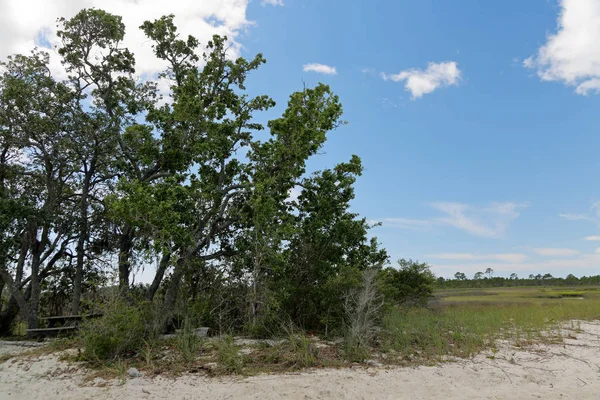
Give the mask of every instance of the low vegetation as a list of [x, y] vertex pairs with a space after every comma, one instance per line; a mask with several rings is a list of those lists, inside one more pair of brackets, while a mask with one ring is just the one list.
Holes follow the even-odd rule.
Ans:
[[429, 308], [416, 308], [408, 310], [395, 310], [387, 314], [384, 320], [384, 336], [382, 342], [382, 349], [407, 362], [419, 361], [424, 363], [441, 361], [448, 356], [469, 357], [486, 349], [493, 349], [497, 340], [509, 340], [513, 345], [521, 346], [537, 342], [551, 340], [560, 340], [563, 330], [570, 327], [571, 321], [582, 320], [594, 320], [600, 318], [600, 288], [589, 288], [588, 296], [580, 300], [556, 295], [540, 297], [540, 293], [560, 293], [548, 289], [530, 288], [510, 289], [492, 293], [475, 290], [472, 294], [461, 292], [441, 292], [435, 305]]

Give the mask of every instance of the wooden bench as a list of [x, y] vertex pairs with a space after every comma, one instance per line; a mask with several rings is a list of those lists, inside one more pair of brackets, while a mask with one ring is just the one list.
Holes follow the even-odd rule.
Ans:
[[78, 328], [80, 322], [84, 319], [101, 317], [103, 314], [89, 314], [87, 315], [77, 315], [55, 316], [41, 318], [41, 320], [47, 322], [47, 327], [45, 328], [27, 329], [26, 331], [29, 336], [42, 338], [49, 336], [57, 336], [61, 333], [75, 333]]
[[47, 328], [27, 329], [26, 331], [29, 336], [38, 337], [56, 336], [61, 333], [66, 332], [74, 332], [79, 328], [76, 326], [63, 326], [59, 327]]
[[100, 317], [103, 315], [98, 313], [96, 314], [78, 315], [55, 316], [40, 318], [44, 321], [47, 321], [48, 328], [52, 328], [56, 326], [64, 326], [70, 322], [76, 325], [84, 319], [88, 319]]

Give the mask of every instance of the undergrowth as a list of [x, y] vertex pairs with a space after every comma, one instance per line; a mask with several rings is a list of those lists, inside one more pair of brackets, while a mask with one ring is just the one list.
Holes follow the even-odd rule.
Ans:
[[[75, 347], [82, 349], [82, 359], [103, 376], [124, 379], [128, 366], [135, 367], [150, 375], [206, 372], [212, 375], [227, 374], [241, 374], [248, 375], [265, 372], [285, 372], [307, 368], [352, 365], [372, 358], [389, 365], [409, 365], [438, 363], [455, 357], [468, 358], [486, 350], [496, 351], [500, 340], [509, 342], [512, 346], [524, 346], [539, 342], [555, 343], [582, 331], [581, 321], [600, 319], [600, 297], [590, 291], [583, 300], [537, 298], [539, 291], [530, 291], [529, 302], [505, 302], [503, 294], [495, 296], [498, 302], [480, 302], [476, 299], [458, 304], [441, 302], [432, 307], [387, 308], [376, 326], [354, 324], [353, 334], [337, 340], [326, 342], [290, 324], [279, 329], [285, 336], [277, 335], [278, 340], [265, 340], [242, 346], [231, 335], [208, 339], [197, 337], [190, 322], [184, 322], [183, 328], [173, 339], [159, 340], [148, 334], [135, 310], [122, 307], [114, 313], [100, 320], [91, 321], [83, 327], [80, 338], [52, 341], [50, 345], [32, 350], [29, 354], [40, 355]], [[365, 312], [350, 314], [349, 323], [362, 320]], [[359, 344], [352, 341], [354, 337], [360, 340]], [[10, 357], [4, 356], [0, 361], [5, 361]], [[564, 289], [561, 294], [570, 292]], [[349, 310], [362, 310], [356, 307]]]

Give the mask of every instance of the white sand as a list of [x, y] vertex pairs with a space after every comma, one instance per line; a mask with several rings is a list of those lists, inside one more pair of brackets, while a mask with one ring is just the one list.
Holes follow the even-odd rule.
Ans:
[[129, 380], [123, 385], [113, 381], [104, 387], [82, 385], [84, 372], [57, 360], [57, 356], [45, 356], [31, 360], [10, 360], [0, 365], [0, 399], [63, 399], [67, 400], [94, 399], [170, 399], [287, 399], [557, 399], [600, 399], [600, 322], [582, 322], [583, 333], [575, 333], [576, 339], [566, 339], [562, 345], [538, 345], [522, 351], [503, 344], [493, 360], [487, 357], [492, 353], [482, 354], [471, 360], [463, 360], [434, 367], [402, 368], [359, 368], [335, 370], [321, 370], [297, 374], [267, 375], [249, 378], [208, 378], [191, 375], [173, 379], [157, 378], [153, 379], [139, 378]]

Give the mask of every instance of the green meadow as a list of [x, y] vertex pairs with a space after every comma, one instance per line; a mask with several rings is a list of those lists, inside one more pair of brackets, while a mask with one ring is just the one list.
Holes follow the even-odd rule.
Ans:
[[384, 319], [385, 336], [382, 342], [382, 349], [394, 355], [393, 359], [410, 362], [419, 361], [426, 362], [439, 361], [448, 356], [468, 357], [487, 349], [496, 349], [497, 340], [507, 340], [516, 346], [525, 346], [533, 343], [561, 341], [570, 330], [575, 331], [579, 329], [579, 321], [600, 319], [600, 288], [595, 286], [574, 288], [538, 287], [464, 289], [439, 290], [435, 294], [429, 308], [394, 310], [387, 313]]

